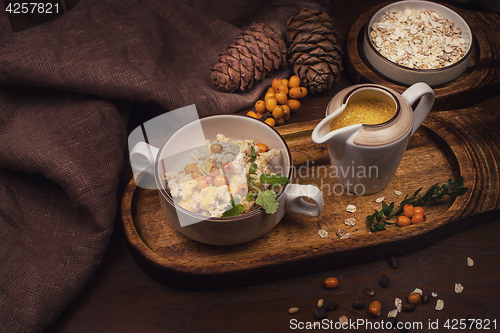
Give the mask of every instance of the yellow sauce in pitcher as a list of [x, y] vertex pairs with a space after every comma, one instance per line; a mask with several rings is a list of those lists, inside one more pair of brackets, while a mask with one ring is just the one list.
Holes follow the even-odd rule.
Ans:
[[331, 131], [355, 124], [381, 124], [391, 119], [395, 113], [395, 106], [384, 101], [373, 99], [362, 99], [355, 101], [349, 101], [343, 112], [332, 121], [330, 127]]

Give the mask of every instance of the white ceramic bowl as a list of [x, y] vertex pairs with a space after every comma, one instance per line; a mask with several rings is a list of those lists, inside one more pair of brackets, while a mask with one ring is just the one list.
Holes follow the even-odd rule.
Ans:
[[[400, 1], [385, 6], [372, 15], [365, 28], [363, 43], [363, 47], [364, 53], [368, 61], [378, 72], [386, 77], [402, 84], [411, 85], [418, 82], [424, 82], [431, 86], [435, 86], [447, 83], [459, 77], [467, 68], [470, 62], [472, 56], [473, 36], [469, 26], [461, 16], [449, 8], [433, 2], [425, 1]], [[414, 10], [433, 10], [443, 17], [453, 22], [453, 26], [461, 29], [463, 38], [467, 44], [467, 49], [465, 55], [457, 62], [449, 66], [437, 69], [415, 69], [406, 67], [395, 63], [386, 58], [377, 51], [371, 40], [370, 35], [371, 28], [374, 22], [378, 22], [383, 15], [389, 12], [399, 12], [407, 9]]]
[[[203, 216], [192, 212], [178, 205], [166, 189], [166, 185], [163, 176], [166, 171], [182, 171], [187, 164], [191, 163], [191, 158], [188, 151], [194, 148], [203, 146], [205, 139], [215, 140], [216, 136], [220, 133], [231, 139], [231, 141], [253, 139], [255, 143], [265, 143], [270, 149], [275, 148], [281, 152], [280, 156], [276, 156], [270, 161], [270, 165], [278, 172], [291, 179], [293, 174], [293, 167], [290, 151], [285, 141], [275, 129], [263, 122], [247, 116], [237, 115], [215, 115], [202, 118], [187, 124], [176, 131], [158, 148], [150, 146], [143, 142], [136, 144], [130, 155], [132, 165], [138, 165], [151, 156], [150, 151], [154, 152], [150, 164], [154, 165], [153, 172], [158, 189], [158, 193], [162, 209], [168, 221], [173, 227], [186, 236], [200, 242], [215, 245], [230, 245], [244, 243], [262, 236], [278, 224], [286, 212], [306, 214], [312, 216], [318, 216], [321, 212], [324, 204], [323, 195], [317, 187], [310, 185], [286, 184], [276, 196], [279, 203], [278, 211], [273, 214], [268, 214], [260, 207], [236, 217], [228, 217], [220, 218]], [[315, 204], [306, 202], [302, 197], [307, 197], [313, 200]], [[152, 168], [142, 168], [147, 170]]]

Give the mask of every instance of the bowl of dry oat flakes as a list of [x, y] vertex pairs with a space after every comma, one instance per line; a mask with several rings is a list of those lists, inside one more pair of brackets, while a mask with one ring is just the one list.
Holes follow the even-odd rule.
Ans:
[[466, 21], [457, 13], [446, 6], [427, 1], [400, 1], [388, 5], [380, 9], [371, 17], [366, 26], [363, 44], [364, 53], [368, 61], [376, 71], [390, 79], [403, 84], [409, 85], [419, 82], [425, 82], [433, 87], [450, 82], [457, 78], [467, 69], [472, 56], [473, 36], [470, 28]]

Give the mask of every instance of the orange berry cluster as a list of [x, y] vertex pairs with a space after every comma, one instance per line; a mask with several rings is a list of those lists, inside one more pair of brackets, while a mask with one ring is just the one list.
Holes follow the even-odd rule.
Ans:
[[397, 217], [397, 224], [400, 226], [406, 226], [412, 224], [416, 224], [422, 222], [426, 220], [426, 217], [424, 213], [424, 209], [421, 207], [414, 207], [410, 204], [407, 204], [404, 206], [403, 215]]
[[258, 100], [255, 104], [255, 111], [249, 111], [247, 115], [261, 120], [272, 126], [282, 125], [284, 123], [289, 120], [291, 113], [298, 110], [300, 108], [301, 104], [298, 99], [305, 97], [307, 94], [307, 89], [300, 86], [300, 78], [294, 75], [287, 79], [281, 79], [277, 78], [272, 81], [272, 87], [270, 87], [265, 95], [264, 100]]

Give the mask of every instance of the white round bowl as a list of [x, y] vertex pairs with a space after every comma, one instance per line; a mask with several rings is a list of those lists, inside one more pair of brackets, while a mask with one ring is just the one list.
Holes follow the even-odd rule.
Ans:
[[[473, 36], [470, 27], [462, 17], [454, 11], [447, 7], [433, 2], [425, 1], [399, 1], [383, 7], [374, 14], [368, 22], [366, 26], [363, 41], [363, 47], [364, 53], [369, 63], [381, 74], [392, 80], [403, 84], [410, 85], [419, 82], [424, 82], [431, 86], [435, 86], [447, 83], [459, 77], [467, 68], [471, 60], [473, 47]], [[457, 62], [449, 66], [437, 69], [415, 69], [403, 66], [391, 61], [378, 52], [372, 42], [370, 36], [371, 28], [374, 22], [378, 22], [384, 14], [391, 12], [400, 12], [408, 9], [413, 10], [434, 10], [441, 16], [453, 22], [453, 26], [461, 29], [463, 38], [467, 44], [467, 49], [465, 55]]]
[[[274, 128], [259, 120], [244, 115], [213, 115], [196, 120], [185, 125], [176, 131], [158, 148], [152, 146], [142, 142], [136, 144], [130, 155], [132, 165], [140, 165], [142, 161], [153, 166], [152, 174], [156, 180], [161, 207], [169, 223], [181, 233], [190, 238], [200, 242], [215, 245], [232, 245], [251, 241], [265, 234], [277, 225], [286, 212], [318, 216], [323, 209], [324, 201], [321, 191], [315, 186], [290, 183], [283, 186], [277, 194], [278, 207], [276, 213], [268, 214], [260, 206], [236, 217], [208, 217], [190, 211], [180, 206], [168, 192], [164, 174], [168, 171], [179, 172], [192, 161], [188, 151], [205, 146], [205, 139], [214, 140], [220, 132], [233, 141], [253, 139], [257, 143], [265, 143], [271, 149], [278, 149], [281, 154], [271, 159], [270, 164], [274, 171], [283, 175], [292, 180], [293, 168], [291, 153], [285, 140]], [[304, 201], [304, 197], [314, 200], [314, 204]], [[145, 167], [144, 171], [151, 172], [151, 168]]]

